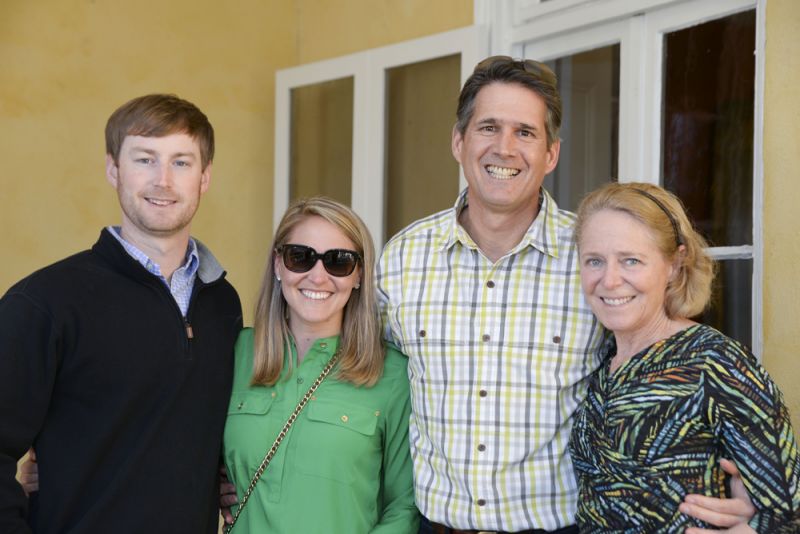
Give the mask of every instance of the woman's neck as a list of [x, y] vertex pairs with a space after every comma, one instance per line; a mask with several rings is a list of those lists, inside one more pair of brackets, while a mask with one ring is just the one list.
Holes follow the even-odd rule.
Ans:
[[300, 365], [307, 353], [317, 340], [323, 338], [331, 337], [339, 334], [339, 332], [330, 332], [311, 329], [297, 329], [291, 328], [292, 335], [294, 339], [297, 353], [297, 365]]

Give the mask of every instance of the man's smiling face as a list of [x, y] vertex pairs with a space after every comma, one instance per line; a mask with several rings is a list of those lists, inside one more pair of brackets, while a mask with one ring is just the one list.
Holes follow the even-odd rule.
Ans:
[[545, 125], [546, 107], [544, 100], [532, 90], [515, 83], [494, 82], [482, 88], [476, 96], [473, 114], [463, 134], [453, 128], [452, 150], [455, 158], [462, 166], [469, 188], [469, 208], [499, 213], [516, 211], [538, 201], [539, 190], [546, 174], [554, 169], [558, 160], [559, 142], [555, 141], [548, 148]]
[[106, 163], [107, 178], [117, 191], [123, 214], [123, 234], [154, 237], [168, 237], [184, 231], [188, 232], [188, 226], [198, 207], [201, 195], [207, 190], [210, 178], [210, 164], [203, 170], [198, 142], [184, 132], [159, 137], [127, 136], [122, 143], [118, 162], [114, 162], [113, 157], [108, 154]]

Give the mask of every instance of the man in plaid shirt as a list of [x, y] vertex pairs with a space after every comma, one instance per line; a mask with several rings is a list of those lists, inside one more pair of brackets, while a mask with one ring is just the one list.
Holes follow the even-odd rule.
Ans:
[[578, 533], [574, 520], [578, 490], [567, 448], [573, 413], [585, 395], [587, 378], [597, 366], [604, 332], [582, 297], [578, 257], [573, 235], [574, 214], [560, 209], [541, 184], [558, 163], [561, 102], [553, 72], [541, 63], [498, 56], [480, 62], [462, 89], [452, 136], [452, 154], [461, 165], [468, 184], [452, 208], [414, 222], [387, 243], [378, 266], [378, 286], [386, 338], [408, 355], [413, 411], [410, 427], [417, 504], [425, 518], [420, 533], [488, 532]]

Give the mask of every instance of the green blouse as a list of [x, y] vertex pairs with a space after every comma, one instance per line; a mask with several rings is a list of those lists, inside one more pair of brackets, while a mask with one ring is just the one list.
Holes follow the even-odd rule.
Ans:
[[[261, 479], [234, 528], [234, 534], [267, 532], [275, 534], [313, 533], [417, 533], [419, 518], [414, 502], [412, 470], [408, 438], [410, 404], [406, 357], [392, 348], [387, 348], [383, 376], [373, 387], [359, 387], [337, 380], [335, 368], [321, 385], [293, 425]], [[337, 348], [339, 336], [317, 340], [297, 367], [288, 375], [286, 364], [281, 379], [272, 387], [250, 385], [253, 355], [253, 329], [242, 330], [237, 342], [233, 388], [224, 435], [224, 460], [240, 500], [266, 452], [291, 413]], [[292, 344], [290, 358], [296, 362], [296, 347]]]

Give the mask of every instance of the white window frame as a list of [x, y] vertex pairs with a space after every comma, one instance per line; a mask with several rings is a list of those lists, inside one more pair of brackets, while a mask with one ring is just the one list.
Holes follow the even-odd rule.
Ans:
[[750, 9], [756, 9], [756, 42], [753, 186], [753, 232], [751, 245], [712, 247], [707, 251], [718, 260], [752, 259], [752, 350], [760, 358], [763, 346], [763, 110], [765, 51], [765, 0], [554, 0], [547, 2], [536, 0], [475, 0], [475, 22], [488, 27], [491, 53], [548, 60], [618, 43], [620, 48], [619, 182], [640, 181], [659, 183], [661, 172], [661, 134], [663, 37], [667, 33]]
[[[380, 250], [385, 229], [384, 202], [386, 114], [386, 71], [392, 68], [460, 53], [461, 63], [461, 83], [465, 81], [478, 61], [488, 54], [488, 35], [482, 27], [470, 26], [392, 45], [281, 70], [276, 73], [275, 128], [275, 165], [273, 219], [276, 228], [289, 203], [289, 184], [291, 151], [291, 92], [293, 88], [349, 77], [354, 77], [353, 145], [352, 150], [352, 189], [351, 206], [363, 219], [372, 232], [376, 247]], [[465, 186], [464, 177], [460, 176], [460, 189]]]

